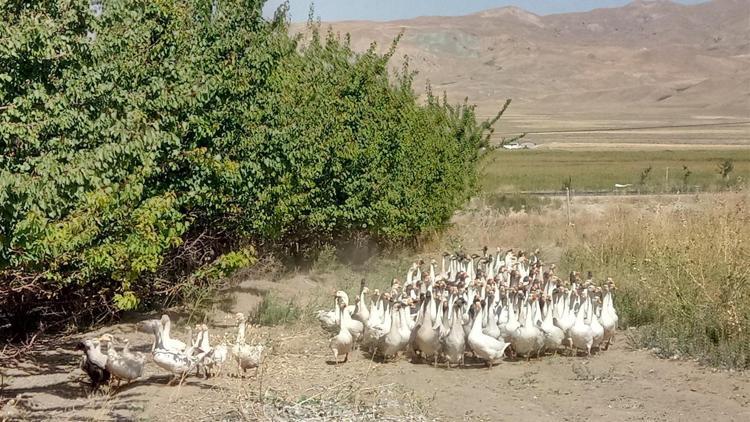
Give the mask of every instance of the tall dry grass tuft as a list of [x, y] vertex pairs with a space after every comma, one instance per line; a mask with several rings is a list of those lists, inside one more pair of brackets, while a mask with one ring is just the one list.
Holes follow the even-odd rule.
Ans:
[[566, 247], [562, 257], [563, 266], [571, 269], [592, 270], [603, 277], [611, 274], [617, 284], [616, 305], [621, 317], [621, 326], [642, 326], [635, 339], [639, 345], [656, 348], [664, 355], [694, 356], [714, 365], [742, 368], [750, 368], [750, 220], [750, 209], [745, 196], [712, 198], [700, 207], [656, 207], [653, 212], [642, 213], [632, 208], [619, 208], [609, 214], [609, 222], [595, 233]]

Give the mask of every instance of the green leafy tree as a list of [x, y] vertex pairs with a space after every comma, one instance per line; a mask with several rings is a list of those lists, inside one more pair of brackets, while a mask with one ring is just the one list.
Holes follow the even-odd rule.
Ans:
[[402, 241], [443, 226], [476, 185], [476, 165], [489, 144], [492, 127], [508, 104], [492, 120], [477, 122], [474, 107], [466, 102], [454, 106], [428, 92], [426, 103], [419, 103], [412, 87], [413, 74], [405, 61], [403, 70], [392, 75], [388, 70], [397, 40], [386, 54], [378, 54], [375, 45], [363, 53], [353, 52], [348, 41], [310, 24], [310, 42], [290, 35], [284, 6], [270, 20], [262, 17], [262, 0], [103, 0], [101, 14], [92, 13], [88, 0], [0, 1], [0, 289], [0, 317], [21, 325], [45, 315], [86, 312], [92, 317], [165, 303], [255, 261], [251, 244], [275, 245], [296, 243], [313, 247], [330, 240], [363, 233], [383, 242]]
[[730, 175], [734, 169], [734, 165], [732, 160], [727, 159], [718, 164], [717, 172], [721, 175], [722, 178], [726, 183], [729, 179]]
[[687, 166], [683, 165], [682, 182], [683, 187], [685, 188], [688, 186], [690, 175], [691, 177], [692, 173]]
[[644, 186], [647, 182], [653, 168], [652, 166], [647, 166], [641, 173], [639, 177], [639, 185]]

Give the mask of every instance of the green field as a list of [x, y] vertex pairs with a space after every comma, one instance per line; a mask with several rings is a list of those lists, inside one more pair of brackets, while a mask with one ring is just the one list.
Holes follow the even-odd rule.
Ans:
[[[653, 192], [701, 191], [726, 189], [727, 185], [735, 187], [746, 185], [750, 177], [750, 149], [726, 150], [675, 150], [653, 151], [609, 150], [581, 151], [549, 150], [538, 150], [495, 151], [488, 158], [483, 169], [482, 187], [485, 192], [506, 192], [563, 190], [565, 182], [570, 180], [571, 189], [579, 191], [614, 191], [614, 184], [634, 184], [628, 189]], [[723, 180], [718, 171], [719, 164], [726, 160], [732, 160], [733, 169], [727, 181]], [[644, 184], [640, 184], [642, 174], [648, 167], [652, 168]], [[684, 165], [690, 171], [689, 176], [685, 179]]]

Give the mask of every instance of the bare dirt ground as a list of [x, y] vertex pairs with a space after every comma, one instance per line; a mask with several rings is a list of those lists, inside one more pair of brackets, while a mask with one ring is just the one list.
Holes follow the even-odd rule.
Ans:
[[[234, 377], [235, 368], [230, 362], [221, 376], [205, 379], [190, 375], [180, 386], [167, 386], [168, 374], [149, 362], [143, 378], [110, 393], [87, 398], [82, 387], [83, 372], [78, 367], [81, 354], [73, 349], [79, 339], [109, 333], [128, 338], [135, 350], [150, 352], [151, 337], [135, 331], [133, 322], [155, 315], [134, 315], [130, 321], [81, 335], [39, 338], [25, 360], [1, 368], [0, 420], [201, 420], [504, 420], [515, 418], [558, 420], [591, 420], [604, 417], [612, 421], [750, 420], [750, 373], [707, 368], [691, 360], [657, 358], [649, 350], [633, 350], [627, 337], [635, 331], [622, 329], [612, 349], [587, 357], [550, 356], [528, 362], [507, 360], [490, 369], [468, 360], [465, 368], [447, 368], [411, 363], [405, 358], [389, 363], [374, 362], [361, 352], [353, 352], [348, 363], [333, 365], [327, 344], [329, 336], [309, 317], [294, 325], [282, 327], [255, 327], [248, 329], [248, 342], [263, 342], [270, 350], [262, 369], [243, 378]], [[588, 230], [606, 222], [609, 213], [626, 208], [646, 212], [660, 212], [664, 207], [700, 209], [722, 199], [722, 195], [673, 195], [660, 198], [576, 198], [572, 212], [575, 226], [560, 228], [566, 217], [563, 209], [547, 210], [544, 215], [519, 213], [505, 216], [472, 208], [454, 218], [455, 226], [439, 241], [447, 244], [424, 245], [426, 250], [440, 251], [450, 243], [482, 244], [539, 244], [551, 263], [559, 258], [561, 242], [574, 230]], [[315, 295], [346, 283], [357, 283], [363, 274], [350, 274], [340, 269], [323, 277], [316, 274], [301, 273], [272, 280], [246, 278], [223, 298], [209, 316], [212, 334], [234, 336], [237, 330], [227, 317], [237, 311], [249, 313], [260, 303], [260, 295], [269, 291], [283, 298]], [[185, 316], [171, 312], [177, 337], [185, 340]], [[375, 280], [383, 277], [380, 273], [368, 275]]]
[[[614, 421], [750, 420], [750, 378], [747, 374], [709, 369], [690, 361], [661, 360], [644, 350], [632, 350], [628, 345], [627, 332], [621, 331], [613, 348], [592, 357], [551, 356], [529, 362], [508, 360], [489, 370], [481, 364], [469, 363], [466, 368], [449, 368], [409, 363], [405, 358], [393, 363], [374, 362], [362, 353], [355, 352], [345, 364], [331, 365], [326, 336], [318, 327], [252, 328], [250, 338], [262, 339], [272, 347], [263, 370], [244, 379], [230, 376], [234, 369], [230, 364], [222, 376], [206, 379], [191, 376], [180, 386], [166, 387], [167, 375], [152, 363], [148, 363], [145, 377], [109, 395], [86, 398], [79, 380], [84, 375], [77, 367], [80, 357], [73, 349], [78, 337], [51, 339], [40, 342], [28, 360], [4, 370], [3, 398], [16, 398], [18, 404], [5, 404], [0, 419], [23, 420], [295, 420], [352, 420], [354, 409], [376, 408], [381, 410], [358, 410], [374, 419], [412, 420], [419, 417], [440, 420], [494, 420], [526, 417], [553, 420], [586, 420], [604, 417]], [[102, 328], [88, 336], [109, 332], [127, 337], [139, 351], [150, 351], [150, 338], [134, 331], [132, 323]], [[216, 325], [213, 332], [233, 332], [232, 327]], [[322, 405], [326, 413], [321, 417], [309, 405]], [[261, 396], [267, 401], [267, 406], [254, 404]]]

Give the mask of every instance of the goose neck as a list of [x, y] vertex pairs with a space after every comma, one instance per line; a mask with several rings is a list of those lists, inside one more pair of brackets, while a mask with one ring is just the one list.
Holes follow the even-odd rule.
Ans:
[[390, 324], [389, 324], [391, 333], [392, 332], [396, 332], [398, 330], [399, 326], [400, 319], [400, 315], [397, 310], [393, 309], [392, 309], [390, 313]]
[[242, 318], [239, 323], [238, 330], [237, 339], [236, 343], [241, 345], [245, 343], [245, 339], [246, 319]]
[[481, 310], [482, 309], [478, 310], [475, 309], [474, 320], [472, 324], [471, 332], [475, 334], [477, 333], [481, 333], [481, 313], [480, 315]]

